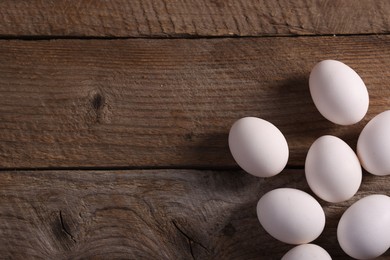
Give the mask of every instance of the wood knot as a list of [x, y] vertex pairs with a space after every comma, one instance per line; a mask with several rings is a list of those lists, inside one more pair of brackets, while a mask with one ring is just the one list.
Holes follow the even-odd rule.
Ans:
[[223, 229], [222, 231], [225, 236], [229, 236], [229, 237], [233, 236], [236, 232], [236, 230], [234, 226], [230, 223], [228, 223]]
[[[63, 249], [70, 250], [77, 242], [75, 238], [71, 232], [71, 229], [69, 224], [66, 220], [64, 215], [62, 211], [60, 211], [56, 214], [54, 214], [53, 224], [52, 225], [52, 229], [54, 236], [58, 242], [58, 243]], [[72, 224], [74, 224], [73, 221]]]
[[105, 102], [105, 100], [104, 96], [99, 93], [97, 93], [93, 96], [92, 101], [92, 106], [96, 111], [100, 110], [103, 106]]
[[189, 133], [185, 134], [185, 139], [188, 141], [192, 141], [193, 139], [193, 134], [192, 133]]
[[88, 101], [88, 106], [86, 118], [87, 123], [91, 125], [98, 123], [103, 123], [109, 121], [108, 118], [109, 111], [106, 97], [104, 93], [99, 89], [98, 90], [94, 90], [89, 96]]

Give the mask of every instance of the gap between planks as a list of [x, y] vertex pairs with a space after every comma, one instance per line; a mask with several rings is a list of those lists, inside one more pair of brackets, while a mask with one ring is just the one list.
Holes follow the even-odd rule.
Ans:
[[226, 35], [206, 36], [198, 35], [182, 34], [170, 36], [104, 36], [73, 36], [51, 35], [50, 36], [44, 35], [20, 35], [16, 36], [10, 35], [0, 35], [0, 41], [5, 40], [37, 41], [64, 40], [120, 40], [143, 39], [161, 40], [188, 39], [214, 39], [247, 38], [284, 38], [323, 37], [343, 37], [366, 36], [383, 36], [390, 35], [390, 32], [386, 32], [382, 33], [366, 33], [344, 34], [304, 34], [292, 35], [286, 34], [287, 35], [280, 34], [270, 35], [268, 34], [251, 36], [253, 35], [244, 36], [236, 35]]
[[[179, 166], [130, 166], [120, 167], [122, 166], [114, 167], [110, 166], [104, 167], [50, 167], [26, 168], [22, 168], [17, 167], [11, 168], [0, 168], [0, 172], [25, 171], [37, 171], [41, 172], [54, 171], [115, 171], [123, 171], [146, 170], [186, 170], [209, 171], [221, 172], [220, 171], [227, 172], [225, 171], [231, 172], [243, 170], [239, 166], [211, 167], [205, 167], [182, 165], [183, 166], [178, 165]], [[287, 165], [283, 170], [304, 170], [304, 166], [291, 165]]]

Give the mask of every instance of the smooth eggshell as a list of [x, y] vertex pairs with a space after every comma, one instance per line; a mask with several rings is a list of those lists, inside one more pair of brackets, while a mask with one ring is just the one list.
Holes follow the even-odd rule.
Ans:
[[332, 259], [328, 252], [321, 247], [317, 245], [313, 244], [303, 244], [298, 246], [297, 246], [288, 251], [282, 258], [281, 260], [332, 260]]
[[322, 115], [329, 120], [334, 123], [342, 125], [350, 125], [358, 122], [364, 117], [367, 112], [369, 104], [369, 97], [367, 89], [363, 81], [357, 73], [353, 69], [341, 62], [334, 60], [324, 60], [315, 65], [310, 74], [309, 83], [310, 91], [314, 104]]
[[390, 175], [390, 109], [377, 115], [371, 120], [368, 123], [363, 129], [358, 139], [357, 148], [357, 153], [361, 162], [363, 167], [369, 172], [375, 175]]
[[260, 199], [257, 205], [257, 215], [260, 222], [264, 229], [273, 237], [283, 242], [290, 244], [303, 244], [311, 242], [319, 236], [323, 230], [325, 225], [325, 214], [320, 204], [309, 194], [300, 190], [289, 188], [278, 188], [267, 193]]
[[362, 169], [358, 158], [352, 149], [342, 140], [334, 136], [326, 135], [317, 139], [311, 146], [308, 152], [305, 163], [305, 173], [308, 184], [314, 193], [321, 198], [326, 201], [335, 203], [344, 201], [350, 199], [358, 190], [360, 186], [362, 178]]
[[390, 197], [383, 195], [369, 195], [356, 202], [345, 211], [339, 222], [337, 230], [337, 238], [342, 249], [350, 256], [357, 259], [369, 259], [377, 257], [383, 254], [390, 246]]
[[273, 176], [281, 172], [287, 163], [289, 154], [287, 142], [280, 130], [268, 121], [259, 118], [251, 117], [245, 117], [235, 122], [231, 128], [228, 139], [230, 150], [235, 160], [246, 172], [259, 177], [268, 177]]

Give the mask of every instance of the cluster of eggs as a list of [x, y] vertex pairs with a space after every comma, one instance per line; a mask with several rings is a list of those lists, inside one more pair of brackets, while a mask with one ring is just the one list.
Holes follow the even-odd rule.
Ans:
[[[363, 129], [358, 139], [356, 154], [350, 146], [338, 137], [327, 135], [319, 137], [309, 148], [305, 162], [305, 176], [311, 191], [326, 202], [337, 203], [345, 201], [353, 197], [358, 190], [362, 180], [362, 167], [374, 175], [390, 175], [390, 109], [374, 117]], [[282, 260], [331, 259], [330, 255], [322, 248], [310, 243], [321, 234], [325, 226], [325, 214], [319, 202], [311, 195], [301, 190], [290, 188], [278, 188], [263, 195], [257, 205], [257, 214], [261, 225], [271, 236], [285, 243], [297, 245], [283, 256]], [[318, 63], [311, 71], [309, 81], [310, 92], [315, 105], [321, 114], [331, 122], [342, 125], [350, 125], [359, 122], [367, 113], [369, 102], [368, 91], [362, 79], [353, 69], [341, 62], [333, 60], [325, 60]], [[342, 249], [350, 256], [357, 259], [368, 259], [380, 256], [390, 247], [390, 196], [376, 194], [364, 197], [353, 204], [346, 210], [339, 221], [337, 229], [337, 238]], [[246, 117], [236, 121], [230, 129], [229, 138], [229, 146], [234, 159], [246, 172], [259, 177], [271, 177], [281, 172], [287, 164], [289, 153], [287, 141], [279, 129], [268, 121], [253, 117]]]

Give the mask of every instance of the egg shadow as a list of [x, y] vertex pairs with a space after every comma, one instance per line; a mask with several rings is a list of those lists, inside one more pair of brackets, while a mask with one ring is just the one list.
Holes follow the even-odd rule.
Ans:
[[356, 151], [356, 146], [359, 135], [363, 128], [369, 122], [370, 115], [366, 116], [359, 122], [355, 124], [345, 126], [336, 124], [328, 120], [320, 114], [313, 101], [310, 94], [308, 78], [306, 75], [294, 75], [278, 84], [278, 88], [275, 90], [274, 95], [278, 95], [283, 102], [284, 106], [280, 106], [281, 114], [289, 115], [290, 119], [281, 119], [279, 128], [285, 134], [290, 147], [290, 166], [303, 166], [306, 152], [314, 140], [323, 135], [333, 135], [339, 137], [349, 145], [352, 149]]
[[272, 94], [274, 99], [280, 102], [277, 115], [273, 119], [276, 126], [284, 133], [290, 148], [290, 155], [288, 167], [302, 167], [304, 164], [304, 160], [308, 149], [314, 140], [323, 135], [334, 133], [337, 128], [337, 126], [326, 119], [321, 115], [315, 106], [311, 97], [309, 87], [308, 78], [306, 73], [291, 76], [279, 82]]

